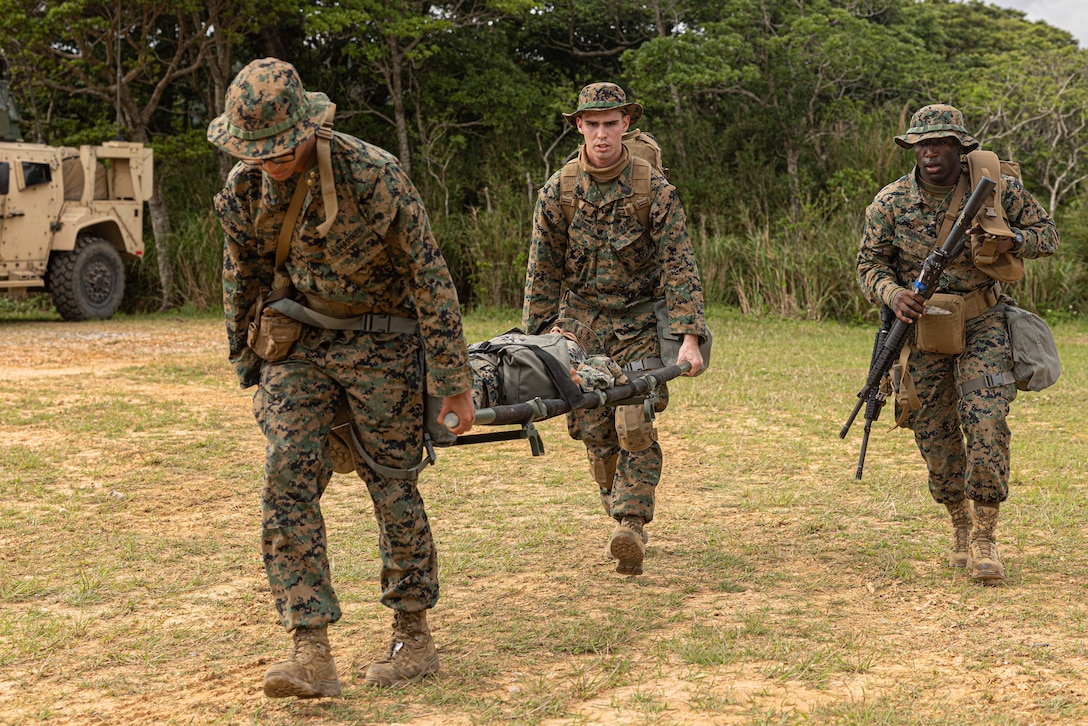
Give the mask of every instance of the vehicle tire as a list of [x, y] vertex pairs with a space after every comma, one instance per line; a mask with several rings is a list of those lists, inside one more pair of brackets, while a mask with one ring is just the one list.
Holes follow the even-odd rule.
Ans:
[[107, 319], [115, 313], [121, 303], [124, 292], [124, 269], [120, 255], [110, 243], [100, 238], [91, 236], [80, 236], [73, 252], [59, 252], [52, 255], [47, 273], [46, 281], [56, 309], [65, 320], [74, 321], [94, 319]]

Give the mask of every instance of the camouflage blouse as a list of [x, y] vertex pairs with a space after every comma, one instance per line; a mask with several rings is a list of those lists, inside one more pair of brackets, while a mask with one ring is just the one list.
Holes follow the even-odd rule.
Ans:
[[324, 239], [317, 236], [314, 229], [325, 219], [318, 168], [280, 183], [261, 172], [258, 167], [239, 162], [231, 171], [224, 189], [213, 200], [225, 234], [223, 287], [230, 359], [244, 387], [257, 383], [261, 362], [246, 344], [247, 330], [260, 289], [271, 285], [280, 225], [297, 183], [309, 184], [285, 266], [297, 290], [335, 302], [350, 303], [362, 311], [418, 319], [425, 346], [429, 391], [436, 396], [451, 396], [471, 389], [471, 376], [456, 292], [444, 259], [433, 236], [420, 196], [391, 154], [346, 134], [334, 133], [332, 163], [339, 208], [336, 220]]
[[[910, 286], [920, 273], [925, 259], [944, 241], [937, 239], [951, 203], [952, 192], [940, 200], [919, 185], [915, 169], [882, 189], [866, 211], [865, 225], [857, 259], [857, 281], [866, 296], [871, 302], [889, 304], [899, 291]], [[1058, 236], [1054, 223], [1046, 211], [1015, 177], [1003, 175], [1004, 189], [1002, 201], [1010, 226], [1020, 229], [1025, 241], [1017, 254], [1022, 258], [1036, 258], [1052, 255], [1058, 247]], [[970, 244], [963, 253], [947, 266], [938, 285], [939, 292], [965, 293], [993, 284], [993, 279], [975, 267]], [[963, 173], [968, 173], [964, 164]]]
[[610, 333], [622, 341], [634, 337], [655, 323], [654, 313], [643, 305], [637, 313], [629, 309], [662, 297], [668, 302], [670, 332], [677, 334], [699, 334], [705, 327], [704, 300], [696, 262], [686, 229], [685, 214], [675, 189], [659, 172], [652, 173], [648, 234], [631, 207], [634, 192], [630, 166], [615, 180], [606, 184], [596, 184], [582, 171], [573, 195], [583, 202], [569, 225], [560, 202], [561, 170], [556, 172], [539, 192], [527, 270], [522, 328], [531, 333], [558, 314], [563, 286], [577, 296], [579, 306], [595, 315], [595, 321], [587, 321], [603, 339]]

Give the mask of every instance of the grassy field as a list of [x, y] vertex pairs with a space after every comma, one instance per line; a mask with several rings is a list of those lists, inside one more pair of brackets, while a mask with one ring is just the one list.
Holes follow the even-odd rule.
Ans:
[[[861, 421], [843, 442], [838, 435], [867, 373], [873, 329], [752, 317], [714, 310], [714, 364], [704, 376], [674, 383], [672, 405], [657, 419], [666, 459], [644, 576], [620, 577], [602, 555], [609, 532], [579, 444], [568, 439], [562, 417], [539, 424], [547, 454], [533, 458], [525, 441], [446, 448], [420, 481], [439, 547], [442, 597], [430, 618], [441, 660], [440, 676], [403, 690], [363, 689], [361, 675], [386, 644], [390, 615], [378, 603], [376, 530], [366, 489], [356, 478], [337, 475], [324, 498], [333, 570], [345, 617], [330, 630], [345, 696], [312, 702], [268, 700], [260, 691], [264, 668], [285, 655], [289, 641], [275, 617], [258, 551], [263, 442], [251, 415], [250, 394], [234, 384], [218, 319], [153, 317], [84, 324], [26, 320], [0, 322], [0, 703], [0, 723], [353, 724], [1034, 724], [1088, 722], [1088, 637], [1085, 461], [1088, 453], [1087, 323], [1069, 322], [1054, 327], [1066, 370], [1054, 388], [1020, 395], [1013, 410], [1013, 481], [997, 532], [1009, 579], [1003, 587], [983, 587], [943, 565], [951, 527], [927, 493], [923, 467], [908, 431], [891, 430], [890, 409], [874, 426], [863, 480], [855, 480]], [[489, 338], [518, 322], [513, 311], [474, 315], [466, 322], [469, 340]]]

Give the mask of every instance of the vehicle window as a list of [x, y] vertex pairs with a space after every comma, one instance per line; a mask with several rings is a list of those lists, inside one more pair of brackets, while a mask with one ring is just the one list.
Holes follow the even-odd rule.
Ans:
[[43, 184], [47, 184], [51, 182], [51, 169], [48, 163], [32, 162], [22, 162], [24, 189]]
[[7, 195], [9, 192], [10, 166], [8, 162], [0, 162], [0, 195]]

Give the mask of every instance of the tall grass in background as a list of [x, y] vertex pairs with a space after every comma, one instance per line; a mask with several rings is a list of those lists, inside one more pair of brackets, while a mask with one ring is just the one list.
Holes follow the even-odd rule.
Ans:
[[521, 306], [532, 221], [533, 207], [525, 202], [524, 190], [498, 189], [493, 191], [485, 188], [482, 196], [483, 206], [470, 207], [463, 213], [432, 221], [435, 232], [459, 290], [469, 294], [461, 296], [474, 308], [493, 309]]
[[[856, 286], [854, 264], [866, 206], [881, 187], [910, 167], [907, 155], [890, 144], [894, 120], [863, 119], [855, 133], [838, 139], [826, 152], [841, 166], [826, 173], [819, 191], [808, 194], [795, 214], [772, 217], [768, 208], [743, 198], [727, 177], [720, 180], [711, 200], [705, 180], [686, 182], [681, 169], [674, 169], [673, 177], [688, 214], [690, 232], [708, 303], [728, 305], [745, 314], [766, 314], [798, 319], [856, 321], [874, 318], [876, 311]], [[430, 202], [431, 223], [466, 309], [520, 308], [534, 203], [526, 197], [524, 183], [496, 170], [492, 177], [510, 179], [484, 189], [471, 206], [438, 214], [441, 199]], [[200, 310], [221, 305], [222, 233], [211, 209], [211, 199], [218, 187], [211, 165], [203, 164], [205, 180], [175, 177], [170, 188], [172, 232], [168, 245], [175, 272], [174, 303]], [[1028, 261], [1026, 279], [1006, 288], [1019, 304], [1048, 316], [1077, 316], [1088, 304], [1088, 204], [1079, 198], [1057, 211], [1062, 248], [1052, 259]], [[146, 259], [129, 267], [129, 289], [124, 307], [128, 311], [157, 309], [161, 294], [155, 246], [148, 228]], [[752, 175], [771, 175], [774, 170], [748, 170], [745, 179], [755, 185]]]

